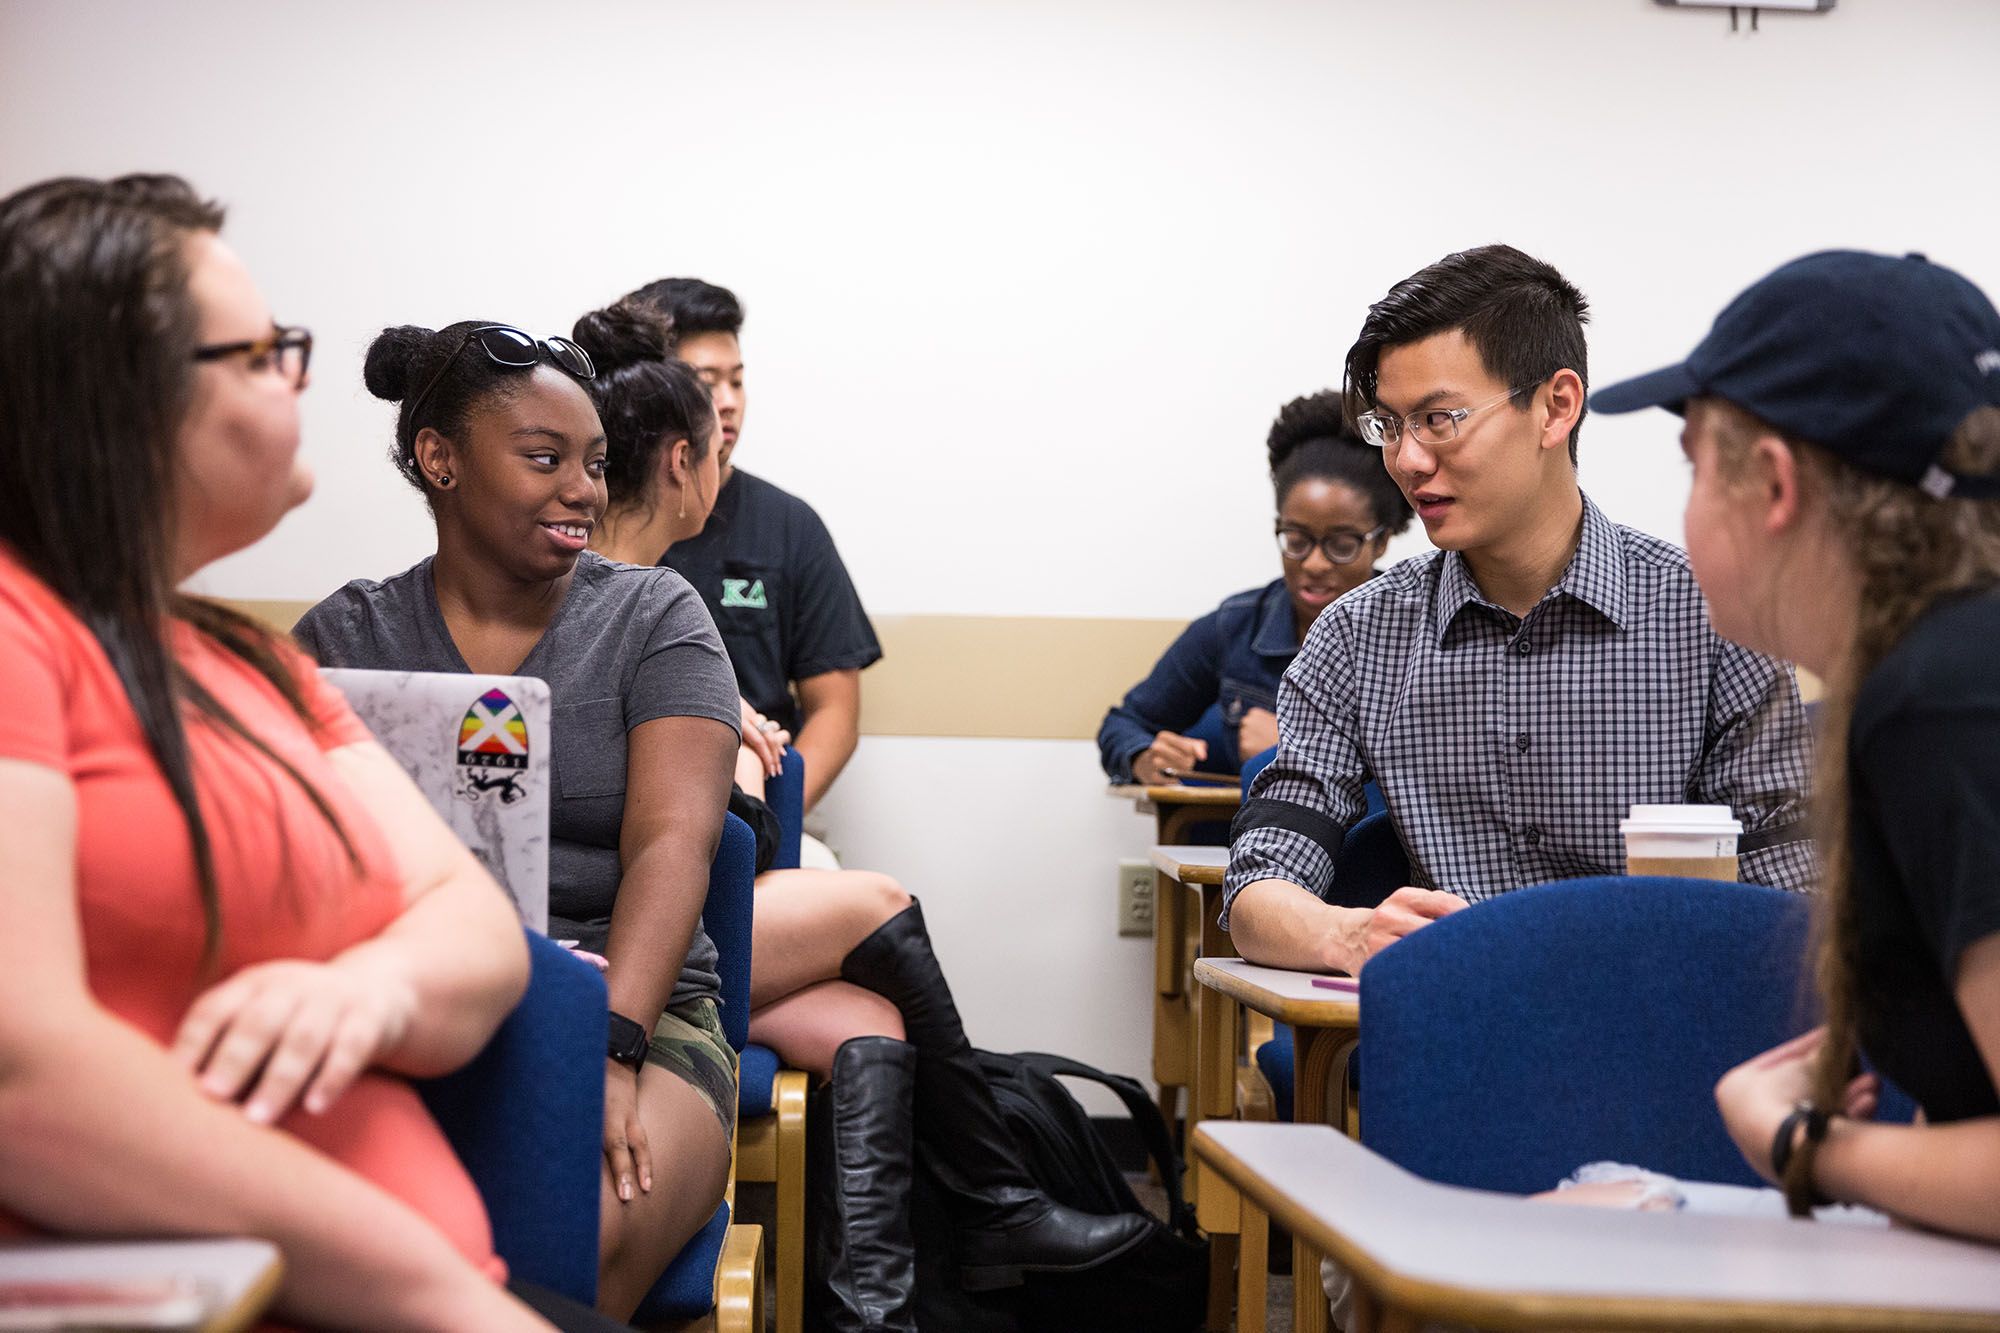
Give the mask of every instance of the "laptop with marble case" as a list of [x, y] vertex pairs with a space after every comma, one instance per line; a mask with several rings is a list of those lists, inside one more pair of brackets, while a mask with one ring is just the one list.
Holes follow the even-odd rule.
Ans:
[[327, 668], [320, 675], [340, 690], [376, 738], [402, 765], [444, 819], [514, 899], [524, 922], [538, 931], [547, 931], [550, 788], [550, 695], [546, 683], [534, 678], [468, 674], [377, 671]]

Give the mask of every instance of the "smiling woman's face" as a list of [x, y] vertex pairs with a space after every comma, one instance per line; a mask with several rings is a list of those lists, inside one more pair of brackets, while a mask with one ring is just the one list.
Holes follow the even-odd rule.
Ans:
[[[1278, 526], [1302, 532], [1317, 541], [1338, 534], [1364, 536], [1380, 525], [1366, 498], [1352, 486], [1318, 477], [1303, 477], [1289, 489], [1278, 510]], [[1367, 580], [1387, 544], [1386, 534], [1364, 544], [1359, 554], [1347, 564], [1334, 563], [1316, 546], [1300, 561], [1281, 556], [1284, 578], [1299, 624], [1308, 626], [1327, 605]]]
[[538, 366], [513, 392], [492, 394], [469, 410], [461, 441], [435, 440], [427, 450], [428, 430], [419, 440], [419, 454], [431, 476], [452, 476], [450, 515], [486, 559], [524, 582], [553, 581], [569, 574], [606, 507], [604, 472], [607, 444], [595, 408], [577, 380], [549, 366]]

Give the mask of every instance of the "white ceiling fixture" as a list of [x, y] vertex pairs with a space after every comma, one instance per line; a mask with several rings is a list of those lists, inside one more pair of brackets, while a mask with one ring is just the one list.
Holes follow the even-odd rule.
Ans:
[[1742, 12], [1747, 11], [1749, 16], [1749, 27], [1752, 32], [1758, 31], [1760, 14], [1764, 10], [1807, 13], [1823, 13], [1834, 9], [1836, 0], [1756, 0], [1752, 3], [1745, 3], [1741, 0], [1655, 0], [1659, 5], [1682, 8], [1728, 10], [1730, 17], [1731, 32], [1740, 30]]

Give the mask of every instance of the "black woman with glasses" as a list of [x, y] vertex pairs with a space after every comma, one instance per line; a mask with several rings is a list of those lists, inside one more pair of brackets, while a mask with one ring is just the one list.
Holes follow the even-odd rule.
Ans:
[[1098, 736], [1104, 771], [1115, 781], [1173, 783], [1190, 770], [1234, 773], [1245, 760], [1277, 744], [1276, 704], [1279, 681], [1320, 611], [1373, 576], [1390, 537], [1408, 528], [1413, 512], [1383, 466], [1380, 452], [1362, 443], [1344, 422], [1340, 394], [1330, 390], [1293, 400], [1283, 408], [1268, 434], [1267, 448], [1276, 504], [1275, 534], [1283, 575], [1264, 587], [1235, 594], [1187, 628], [1143, 681], [1106, 715]]
[[721, 1030], [716, 950], [699, 921], [738, 752], [739, 699], [731, 667], [702, 599], [672, 570], [618, 564], [587, 549], [607, 510], [608, 440], [587, 387], [596, 367], [575, 342], [469, 321], [437, 331], [407, 326], [385, 330], [367, 351], [364, 382], [375, 396], [399, 404], [392, 461], [427, 500], [437, 527], [437, 553], [389, 580], [351, 582], [307, 613], [294, 632], [325, 666], [537, 676], [550, 686], [554, 717], [549, 900], [551, 932], [607, 959], [613, 1031], [607, 1047], [599, 1303], [605, 1314], [627, 1317], [671, 1258], [712, 1214], [723, 1192], [735, 1122], [735, 1057]]

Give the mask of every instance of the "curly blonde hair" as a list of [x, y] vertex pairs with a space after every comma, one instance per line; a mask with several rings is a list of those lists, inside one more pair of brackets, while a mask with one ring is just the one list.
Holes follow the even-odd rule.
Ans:
[[[1918, 618], [1943, 598], [2000, 585], [2000, 501], [1932, 498], [1909, 484], [1860, 471], [1818, 446], [1784, 433], [1725, 400], [1701, 400], [1714, 427], [1717, 462], [1726, 475], [1740, 475], [1756, 440], [1769, 435], [1784, 440], [1800, 460], [1801, 488], [1816, 501], [1854, 563], [1857, 596], [1851, 641], [1827, 677], [1819, 715], [1815, 784], [1815, 826], [1823, 877], [1814, 930], [1815, 973], [1828, 1033], [1813, 1074], [1813, 1101], [1822, 1108], [1840, 1107], [1857, 1062], [1855, 994], [1859, 965], [1849, 842], [1848, 736], [1856, 695], [1863, 682]], [[1957, 473], [1982, 476], [2000, 472], [2000, 407], [1974, 411], [1954, 434], [1940, 462]], [[1796, 1196], [1804, 1189], [1812, 1157], [1796, 1153], [1788, 1170], [1787, 1189]]]

